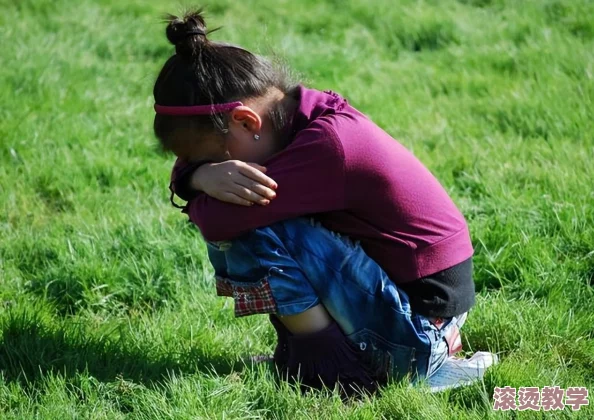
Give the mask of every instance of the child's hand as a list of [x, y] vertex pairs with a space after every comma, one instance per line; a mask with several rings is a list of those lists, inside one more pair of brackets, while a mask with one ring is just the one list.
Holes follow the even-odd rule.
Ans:
[[255, 204], [268, 205], [276, 196], [275, 190], [277, 186], [276, 182], [264, 174], [266, 168], [254, 163], [247, 163], [237, 160], [230, 160], [219, 163], [202, 164], [192, 175], [191, 184], [193, 189], [205, 192], [212, 197], [225, 202], [247, 206]]

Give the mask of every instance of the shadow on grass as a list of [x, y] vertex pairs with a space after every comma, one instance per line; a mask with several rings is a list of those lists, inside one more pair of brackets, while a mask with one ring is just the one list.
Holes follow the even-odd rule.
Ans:
[[80, 374], [88, 374], [100, 381], [105, 382], [124, 379], [150, 386], [165, 382], [172, 372], [185, 374], [202, 373], [217, 375], [224, 375], [243, 370], [246, 365], [240, 361], [233, 363], [229, 357], [208, 355], [201, 349], [192, 347], [182, 352], [167, 352], [162, 349], [154, 350], [155, 346], [143, 348], [127, 340], [104, 339], [87, 333], [81, 328], [74, 327], [67, 330], [50, 328], [45, 322], [34, 314], [21, 313], [4, 319], [0, 325], [0, 365], [2, 370], [4, 381], [18, 383], [35, 387], [48, 374], [58, 374], [70, 380]]

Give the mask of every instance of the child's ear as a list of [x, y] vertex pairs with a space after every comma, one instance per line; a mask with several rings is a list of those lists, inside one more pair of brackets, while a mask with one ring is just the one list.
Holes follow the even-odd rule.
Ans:
[[259, 133], [261, 129], [262, 125], [262, 119], [254, 110], [249, 107], [245, 106], [240, 106], [233, 109], [230, 116], [232, 123], [238, 125], [242, 126], [248, 130], [253, 133]]

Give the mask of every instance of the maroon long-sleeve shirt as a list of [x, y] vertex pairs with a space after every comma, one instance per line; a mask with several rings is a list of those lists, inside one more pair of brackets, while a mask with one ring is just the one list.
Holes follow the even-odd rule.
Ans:
[[[201, 193], [189, 201], [186, 210], [192, 222], [197, 225], [206, 240], [215, 241], [232, 239], [249, 230], [299, 216], [313, 215], [327, 228], [359, 240], [366, 253], [381, 266], [395, 283], [406, 283], [442, 271], [470, 258], [473, 250], [465, 219], [437, 180], [412, 153], [336, 93], [320, 91], [299, 86], [298, 91], [299, 106], [292, 120], [290, 130], [292, 140], [288, 147], [271, 157], [264, 165], [268, 168], [267, 175], [278, 183], [277, 196], [269, 205], [247, 207], [225, 203]], [[177, 174], [188, 165], [179, 159], [174, 166], [172, 181], [174, 186]]]

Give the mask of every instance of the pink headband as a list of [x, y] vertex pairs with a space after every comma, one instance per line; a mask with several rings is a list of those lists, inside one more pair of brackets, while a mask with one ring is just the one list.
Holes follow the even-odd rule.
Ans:
[[232, 102], [228, 103], [207, 105], [191, 106], [164, 106], [156, 104], [155, 103], [154, 108], [157, 114], [180, 116], [203, 115], [209, 115], [215, 113], [221, 113], [228, 112], [239, 106], [243, 106], [242, 102]]

